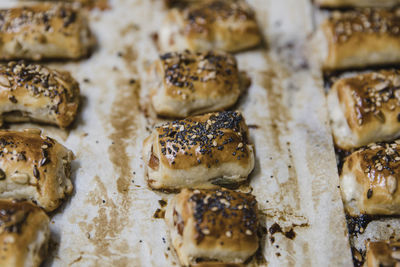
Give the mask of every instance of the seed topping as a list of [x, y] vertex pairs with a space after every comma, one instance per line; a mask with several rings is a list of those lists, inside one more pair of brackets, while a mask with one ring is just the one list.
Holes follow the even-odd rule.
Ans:
[[[219, 189], [217, 190], [202, 190], [197, 194], [192, 194], [189, 199], [189, 203], [194, 212], [193, 215], [196, 223], [197, 237], [197, 243], [199, 243], [207, 236], [214, 238], [219, 238], [220, 235], [230, 238], [234, 237], [235, 235], [248, 236], [252, 236], [256, 232], [258, 227], [257, 210], [257, 203], [254, 196], [225, 189]], [[203, 202], [206, 197], [207, 199], [207, 203]], [[240, 205], [241, 209], [238, 208]]]

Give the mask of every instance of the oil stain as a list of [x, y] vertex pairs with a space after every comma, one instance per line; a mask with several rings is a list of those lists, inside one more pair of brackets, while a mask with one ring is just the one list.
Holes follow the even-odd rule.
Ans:
[[126, 66], [130, 71], [132, 73], [137, 73], [137, 68], [136, 64], [138, 55], [136, 51], [131, 46], [126, 46], [124, 49], [123, 53], [122, 51], [122, 57], [124, 61]]
[[[272, 144], [277, 152], [282, 155], [288, 155], [287, 161], [288, 173], [289, 176], [287, 182], [278, 184], [281, 188], [280, 192], [285, 192], [285, 196], [289, 192], [291, 192], [291, 196], [294, 200], [284, 208], [291, 210], [300, 210], [300, 196], [298, 186], [297, 174], [295, 166], [293, 162], [290, 147], [290, 143], [282, 144], [280, 137], [288, 135], [289, 129], [287, 124], [291, 119], [289, 111], [289, 107], [286, 106], [284, 100], [284, 92], [285, 88], [282, 88], [280, 80], [285, 79], [287, 74], [284, 68], [271, 59], [267, 53], [263, 55], [269, 66], [273, 66], [275, 67], [261, 73], [260, 72], [261, 86], [267, 90], [267, 94], [269, 110], [269, 116], [271, 120], [271, 126], [270, 128], [272, 140]], [[281, 201], [283, 201], [284, 196], [282, 193], [281, 197]], [[274, 177], [277, 177], [277, 173], [274, 173]]]
[[[277, 180], [278, 185], [280, 189], [279, 192], [280, 205], [285, 213], [297, 213], [301, 208], [300, 203], [301, 203], [298, 180], [298, 176], [292, 155], [290, 142], [286, 142], [282, 139], [286, 136], [290, 136], [290, 129], [288, 123], [292, 120], [289, 106], [285, 101], [285, 94], [287, 90], [283, 85], [285, 79], [290, 78], [287, 69], [281, 64], [272, 59], [266, 51], [263, 56], [269, 66], [274, 66], [260, 73], [260, 84], [267, 92], [267, 96], [269, 117], [271, 121], [270, 126], [271, 145], [279, 155], [287, 155], [287, 157], [282, 159], [287, 164], [288, 178], [284, 183]], [[296, 234], [293, 229], [286, 231], [281, 230], [281, 233], [285, 235], [289, 241], [294, 239]], [[285, 248], [288, 255], [294, 255], [293, 242], [285, 242]], [[292, 257], [287, 257], [288, 265], [296, 265]], [[278, 170], [274, 170], [273, 177], [278, 177]], [[284, 218], [285, 220], [290, 220], [290, 218]]]
[[133, 145], [135, 138], [135, 133], [138, 128], [135, 123], [135, 119], [139, 111], [134, 107], [138, 107], [140, 87], [140, 83], [136, 81], [132, 85], [131, 81], [125, 81], [125, 83], [119, 85], [120, 92], [113, 104], [110, 119], [113, 131], [109, 137], [112, 141], [112, 143], [108, 150], [110, 159], [114, 166], [115, 171], [118, 175], [117, 182], [117, 186], [118, 192], [125, 195], [128, 193], [131, 182], [131, 172], [130, 164], [131, 160], [126, 150], [128, 145]]
[[[84, 222], [79, 223], [79, 225], [82, 230], [87, 232], [87, 237], [92, 244], [95, 250], [95, 254], [99, 256], [99, 261], [107, 258], [110, 259], [114, 256], [119, 256], [109, 248], [115, 245], [115, 240], [118, 238], [119, 234], [124, 228], [126, 224], [126, 220], [121, 215], [119, 211], [118, 206], [108, 194], [107, 189], [99, 176], [95, 176], [94, 179], [95, 184], [94, 188], [95, 189], [88, 194], [87, 203], [99, 208], [97, 214], [90, 223]], [[118, 259], [112, 262], [112, 266], [124, 266], [124, 262], [126, 259], [118, 257]]]
[[108, 123], [111, 125], [111, 132], [109, 136], [111, 143], [108, 149], [108, 155], [110, 160], [113, 165], [117, 190], [119, 194], [116, 196], [111, 196], [101, 178], [97, 176], [94, 179], [96, 184], [93, 190], [88, 194], [88, 202], [99, 209], [97, 214], [90, 223], [80, 222], [79, 225], [83, 231], [87, 232], [87, 237], [92, 244], [95, 250], [94, 254], [99, 255], [99, 261], [107, 260], [107, 264], [111, 266], [125, 266], [129, 265], [129, 258], [120, 255], [127, 254], [127, 249], [134, 249], [121, 237], [121, 233], [130, 223], [128, 214], [132, 204], [133, 195], [129, 194], [132, 176], [132, 171], [130, 165], [132, 159], [128, 153], [127, 148], [135, 144], [135, 136], [139, 125], [137, 125], [138, 105], [140, 88], [140, 82], [130, 78], [124, 79], [120, 78], [116, 85], [118, 92], [112, 105]]
[[296, 233], [294, 230], [295, 227], [308, 227], [308, 224], [297, 225], [295, 224], [291, 227], [286, 230], [282, 229], [282, 228], [278, 223], [274, 223], [268, 230], [270, 234], [270, 239], [272, 244], [273, 243], [274, 237], [273, 237], [275, 233], [281, 233], [287, 238], [291, 240], [292, 240], [296, 237]]
[[153, 217], [153, 218], [158, 219], [164, 219], [165, 215], [165, 210], [159, 208], [154, 212]]

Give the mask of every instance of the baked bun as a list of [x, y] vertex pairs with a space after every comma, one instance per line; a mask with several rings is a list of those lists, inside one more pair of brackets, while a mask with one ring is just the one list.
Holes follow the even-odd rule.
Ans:
[[394, 139], [400, 135], [400, 71], [396, 70], [385, 70], [383, 71], [373, 72], [357, 75], [353, 77], [339, 79], [334, 84], [328, 95], [328, 105], [335, 144], [342, 149], [349, 149], [366, 145], [373, 142], [385, 141], [389, 141]]
[[171, 234], [172, 243], [178, 255], [181, 264], [185, 266], [192, 265], [196, 263], [207, 262], [204, 266], [208, 266], [212, 263], [239, 264], [243, 263], [256, 252], [259, 246], [257, 232], [258, 227], [257, 210], [257, 202], [254, 196], [229, 190], [222, 189], [214, 190], [194, 190], [184, 189], [170, 201], [166, 210], [165, 219]]
[[94, 43], [94, 39], [89, 29], [88, 24], [84, 16], [77, 10], [66, 4], [59, 4], [41, 3], [36, 5], [0, 10], [0, 60], [24, 59], [35, 60], [60, 58], [61, 59], [77, 59], [86, 56], [89, 52]]
[[69, 72], [54, 70], [38, 64], [30, 64], [22, 62], [10, 62], [5, 65], [0, 65], [0, 117], [3, 121], [10, 122], [33, 121], [57, 125], [62, 128], [68, 127], [75, 119], [78, 109], [80, 98], [80, 92], [79, 85], [72, 77]]
[[31, 129], [22, 132], [12, 131], [0, 131], [0, 198], [26, 199], [32, 201], [47, 211], [52, 211], [58, 207], [66, 196], [72, 193], [73, 187], [70, 178], [70, 163], [73, 158], [72, 152], [54, 140], [48, 137], [41, 136], [40, 131]]
[[324, 70], [331, 70], [355, 68], [365, 68], [370, 66], [399, 64], [400, 60], [400, 9], [393, 10], [381, 9], [372, 9], [366, 8], [357, 10], [342, 12], [334, 11], [332, 16], [324, 21], [315, 35], [312, 48], [313, 53], [317, 55], [321, 65]]
[[345, 159], [340, 177], [340, 187], [346, 212], [352, 216], [358, 216], [362, 214], [373, 215], [400, 215], [400, 192], [399, 188], [400, 174], [400, 141], [386, 143], [373, 143], [354, 152]]
[[190, 115], [222, 110], [231, 106], [236, 103], [241, 92], [239, 84], [239, 74], [235, 58], [231, 55], [221, 52], [199, 52], [197, 53], [186, 50], [181, 52], [168, 53], [161, 55], [155, 64], [155, 87], [152, 96], [152, 104], [158, 115], [180, 118], [184, 118]]
[[29, 202], [18, 202], [11, 200], [3, 200], [0, 200], [0, 266], [9, 267], [39, 267], [41, 263], [44, 259], [47, 253], [48, 243], [50, 235], [49, 222], [49, 218], [44, 211], [33, 204]]
[[247, 126], [241, 114], [237, 112], [221, 112], [191, 117], [183, 120], [167, 123], [155, 128], [150, 136], [144, 141], [143, 156], [149, 186], [154, 189], [204, 188], [216, 187], [216, 185], [230, 185], [244, 182], [254, 167], [254, 154], [253, 147], [248, 142]]
[[254, 12], [244, 0], [232, 0], [228, 1], [220, 0], [205, 0], [181, 9], [171, 9], [161, 27], [159, 34], [160, 47], [163, 52], [176, 51], [187, 49], [195, 51], [221, 50], [231, 52], [235, 52], [256, 46], [261, 43], [261, 38]]

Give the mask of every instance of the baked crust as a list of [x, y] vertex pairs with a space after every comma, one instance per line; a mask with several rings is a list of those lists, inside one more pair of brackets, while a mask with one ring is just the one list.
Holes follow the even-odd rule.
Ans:
[[210, 190], [195, 190], [183, 189], [180, 193], [171, 200], [166, 210], [165, 219], [171, 234], [172, 243], [178, 255], [180, 261], [182, 265], [186, 266], [205, 261], [209, 264], [212, 262], [220, 262], [232, 264], [239, 264], [243, 262], [254, 254], [258, 248], [258, 241], [257, 230], [258, 226], [257, 211], [257, 202], [252, 194], [246, 194], [224, 189]]
[[143, 156], [149, 187], [156, 189], [178, 189], [187, 187], [194, 188], [211, 188], [217, 185], [230, 185], [240, 183], [246, 180], [254, 167], [254, 153], [252, 145], [248, 144], [247, 127], [241, 113], [229, 111], [230, 112], [211, 113], [199, 116], [194, 116], [183, 120], [167, 123], [155, 128], [152, 133], [144, 142]]
[[322, 7], [328, 7], [332, 8], [345, 7], [392, 7], [397, 5], [400, 4], [400, 0], [314, 0], [314, 2], [318, 5]]
[[40, 135], [40, 130], [26, 130], [22, 132], [8, 131], [3, 131], [0, 131], [0, 198], [26, 199], [32, 201], [47, 211], [51, 211], [57, 208], [61, 204], [63, 199], [72, 192], [73, 188], [70, 178], [70, 163], [73, 158], [72, 152], [54, 140], [48, 137], [44, 137]]
[[334, 140], [336, 145], [343, 149], [349, 149], [366, 145], [372, 142], [389, 141], [394, 139], [400, 135], [400, 71], [396, 70], [383, 70], [378, 72], [373, 72], [362, 74], [347, 78], [343, 78], [335, 82], [328, 96], [328, 104], [332, 126]]
[[[109, 0], [63, 0], [62, 2], [75, 3], [73, 4], [78, 3], [79, 5], [80, 6], [91, 9], [96, 8], [100, 9], [101, 10], [105, 10], [109, 8], [108, 1]], [[60, 0], [43, 0], [41, 1], [57, 2], [61, 2]], [[20, 0], [21, 2], [25, 0]], [[171, 4], [173, 4], [172, 1]]]
[[161, 55], [159, 59], [155, 64], [155, 89], [152, 95], [152, 102], [154, 108], [159, 115], [181, 118], [186, 117], [190, 115], [222, 110], [231, 106], [236, 103], [240, 95], [239, 74], [235, 58], [232, 55], [221, 52], [215, 52], [211, 51], [202, 53], [197, 53], [186, 51], [180, 52], [168, 53]]
[[0, 265], [11, 267], [39, 267], [47, 253], [48, 242], [50, 237], [49, 218], [44, 211], [37, 207], [33, 204], [28, 202], [18, 202], [11, 200], [0, 200]]
[[400, 242], [395, 240], [386, 240], [388, 241], [368, 242], [366, 246], [367, 248], [365, 267], [370, 267], [391, 266], [400, 266]]
[[343, 200], [346, 212], [353, 216], [359, 216], [360, 214], [377, 215], [400, 215], [400, 191], [397, 186], [400, 180], [400, 140], [389, 143], [373, 143], [354, 152], [345, 159], [340, 177], [340, 186]]
[[400, 9], [393, 10], [383, 9], [372, 9], [367, 8], [358, 10], [343, 12], [333, 12], [332, 16], [323, 22], [318, 30], [314, 41], [315, 45], [314, 50], [318, 52], [323, 70], [330, 70], [354, 68], [364, 68], [370, 66], [395, 64], [400, 62]]
[[33, 121], [54, 124], [62, 128], [68, 127], [74, 120], [76, 116], [80, 99], [80, 92], [79, 85], [72, 77], [69, 72], [53, 70], [38, 64], [30, 64], [22, 62], [10, 62], [5, 65], [0, 65], [0, 109], [1, 119], [8, 122]]
[[261, 43], [261, 38], [254, 12], [246, 2], [242, 0], [233, 0], [229, 1], [217, 0], [205, 0], [181, 9], [171, 9], [168, 14], [165, 21], [161, 27], [159, 34], [160, 46], [161, 50], [166, 52], [173, 51], [180, 51], [186, 49], [194, 51], [206, 51], [216, 49], [231, 52], [235, 52], [253, 47]]
[[77, 59], [86, 56], [94, 44], [94, 39], [89, 29], [88, 24], [84, 16], [77, 10], [66, 4], [59, 4], [41, 3], [33, 6], [29, 6], [0, 10], [0, 60], [24, 59], [35, 60], [60, 58], [65, 59]]

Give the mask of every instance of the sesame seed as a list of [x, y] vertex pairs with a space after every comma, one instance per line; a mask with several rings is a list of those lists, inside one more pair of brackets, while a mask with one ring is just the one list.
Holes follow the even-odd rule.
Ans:
[[220, 202], [226, 206], [229, 207], [230, 205], [229, 201], [228, 201], [225, 199], [220, 199]]
[[247, 229], [245, 232], [246, 235], [252, 235], [253, 234], [251, 230]]
[[205, 235], [209, 235], [210, 234], [210, 230], [208, 228], [204, 228], [203, 230], [202, 228], [202, 233]]
[[232, 237], [232, 232], [230, 231], [226, 231], [225, 235], [229, 238]]

